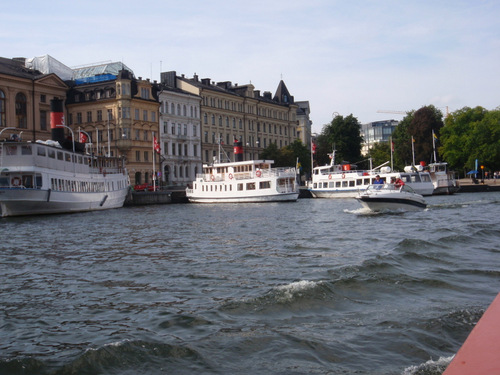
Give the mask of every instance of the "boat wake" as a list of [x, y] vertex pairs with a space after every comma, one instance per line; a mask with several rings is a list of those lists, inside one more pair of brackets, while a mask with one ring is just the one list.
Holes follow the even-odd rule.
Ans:
[[402, 375], [441, 375], [452, 360], [454, 356], [448, 357], [441, 357], [436, 360], [430, 360], [424, 363], [417, 366], [411, 366], [407, 368], [403, 371]]

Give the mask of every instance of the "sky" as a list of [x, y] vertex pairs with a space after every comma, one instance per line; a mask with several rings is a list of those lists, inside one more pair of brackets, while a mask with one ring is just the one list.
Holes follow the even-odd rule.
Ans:
[[337, 115], [345, 116], [352, 115], [361, 123], [391, 119], [401, 120], [405, 115], [378, 111], [405, 112], [432, 104], [445, 113], [468, 107], [481, 106], [489, 110], [497, 108], [500, 102], [500, 1], [468, 1], [456, 0], [430, 1], [376, 0], [341, 1], [333, 0], [212, 0], [156, 1], [102, 0], [70, 1], [55, 0], [48, 2], [26, 0], [21, 3], [10, 1], [2, 5], [0, 16], [0, 56], [8, 58], [50, 55], [70, 67], [83, 66], [102, 62], [121, 61], [134, 71], [135, 76], [160, 81], [160, 71], [175, 71], [188, 77], [210, 78], [214, 82], [229, 81], [240, 85], [252, 83], [257, 90], [275, 93], [281, 78], [296, 101], [309, 101], [314, 132], [318, 132]]

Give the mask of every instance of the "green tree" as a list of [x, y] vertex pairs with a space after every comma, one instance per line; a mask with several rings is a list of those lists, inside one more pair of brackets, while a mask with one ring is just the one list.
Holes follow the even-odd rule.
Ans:
[[398, 170], [402, 170], [406, 165], [410, 165], [412, 161], [411, 136], [409, 133], [409, 129], [414, 117], [414, 110], [407, 112], [407, 114], [399, 123], [392, 135], [395, 150], [394, 153], [394, 167]]
[[433, 105], [429, 105], [421, 108], [415, 112], [412, 120], [408, 128], [409, 136], [413, 136], [414, 142], [415, 160], [417, 164], [420, 161], [431, 162], [433, 150], [432, 134], [433, 130], [437, 136], [440, 130], [444, 125], [442, 112]]
[[452, 168], [466, 172], [475, 168], [475, 160], [477, 159], [481, 165], [485, 165], [486, 169], [492, 171], [500, 169], [500, 109], [489, 111], [479, 106], [474, 108], [465, 107], [450, 114], [445, 120], [445, 125], [441, 130], [439, 139], [440, 145], [438, 149], [440, 154], [444, 160], [448, 162]]
[[372, 146], [370, 150], [368, 155], [372, 160], [372, 166], [375, 167], [381, 165], [386, 162], [389, 161], [391, 157], [390, 144], [389, 142], [378, 142]]
[[352, 114], [344, 118], [345, 117], [339, 115], [334, 118], [331, 123], [324, 126], [321, 134], [317, 138], [317, 150], [316, 148], [317, 163], [321, 165], [329, 163], [328, 153], [331, 153], [334, 148], [336, 151], [336, 162], [344, 161], [357, 162], [361, 157], [361, 145], [363, 140], [360, 134], [360, 125], [357, 119]]

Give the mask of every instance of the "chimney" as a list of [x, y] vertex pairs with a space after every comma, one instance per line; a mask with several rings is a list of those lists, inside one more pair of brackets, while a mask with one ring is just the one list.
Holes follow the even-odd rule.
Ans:
[[65, 139], [64, 134], [65, 130], [63, 126], [59, 125], [65, 125], [64, 119], [63, 100], [55, 98], [50, 101], [51, 115], [50, 113], [51, 133], [52, 140], [57, 141], [61, 144]]
[[243, 151], [242, 142], [235, 139], [234, 142], [234, 156], [235, 162], [239, 162], [243, 161]]

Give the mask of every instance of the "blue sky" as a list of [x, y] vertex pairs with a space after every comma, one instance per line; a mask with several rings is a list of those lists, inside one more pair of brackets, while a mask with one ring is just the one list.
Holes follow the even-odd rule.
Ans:
[[0, 56], [9, 58], [42, 56], [47, 53], [70, 67], [105, 61], [123, 61], [137, 76], [159, 80], [160, 71], [174, 70], [189, 77], [196, 73], [201, 78], [244, 84], [252, 82], [257, 90], [275, 92], [281, 78], [296, 100], [309, 100], [314, 131], [320, 132], [324, 124], [330, 122], [334, 112], [344, 116], [352, 114], [362, 123], [392, 118], [401, 119], [402, 115], [381, 113], [376, 110], [409, 111], [431, 103], [445, 111], [480, 105], [492, 110], [500, 105], [500, 1], [408, 1], [396, 0], [378, 1], [294, 0], [242, 1], [238, 0], [130, 1], [103, 0], [39, 2], [30, 1], [4, 3], [0, 18]]

